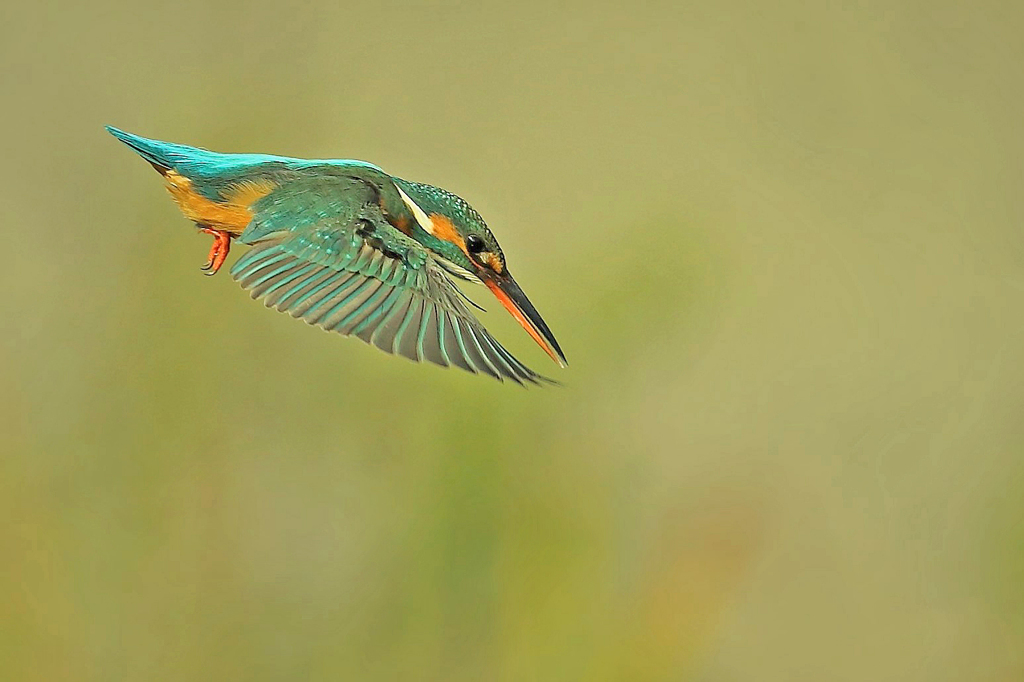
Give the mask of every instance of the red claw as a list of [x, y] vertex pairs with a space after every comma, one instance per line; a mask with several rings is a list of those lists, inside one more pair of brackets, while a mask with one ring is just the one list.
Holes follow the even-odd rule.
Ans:
[[230, 248], [231, 234], [226, 232], [204, 227], [201, 231], [213, 236], [214, 240], [210, 250], [206, 264], [200, 268], [209, 276], [215, 275], [227, 258]]

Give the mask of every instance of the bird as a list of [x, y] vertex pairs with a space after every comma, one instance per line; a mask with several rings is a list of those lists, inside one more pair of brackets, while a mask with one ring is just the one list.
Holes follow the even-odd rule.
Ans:
[[264, 154], [224, 153], [142, 137], [107, 125], [106, 130], [137, 153], [162, 176], [167, 189], [185, 217], [214, 239], [202, 271], [214, 276], [224, 264], [234, 240], [250, 247], [230, 268], [231, 277], [263, 304], [326, 330], [357, 338], [389, 353], [526, 385], [556, 383], [523, 365], [488, 332], [467, 306], [479, 307], [455, 283], [459, 280], [484, 285], [558, 366], [565, 368], [568, 363], [554, 335], [509, 271], [503, 251], [482, 217], [464, 199], [440, 187], [401, 179], [368, 162], [344, 159], [311, 160]]

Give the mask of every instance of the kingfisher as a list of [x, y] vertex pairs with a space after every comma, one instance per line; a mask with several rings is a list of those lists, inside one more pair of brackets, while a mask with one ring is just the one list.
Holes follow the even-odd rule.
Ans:
[[234, 240], [251, 247], [230, 269], [231, 277], [265, 305], [329, 331], [360, 339], [389, 353], [524, 384], [552, 382], [515, 359], [481, 324], [466, 305], [477, 306], [456, 286], [455, 279], [485, 285], [502, 305], [561, 368], [567, 366], [565, 356], [549, 328], [509, 272], [502, 250], [481, 216], [464, 199], [442, 188], [394, 177], [372, 163], [354, 160], [309, 160], [261, 154], [226, 154], [142, 137], [108, 126], [107, 131], [130, 147], [158, 171], [182, 213], [214, 241], [202, 270], [210, 276], [220, 271]]

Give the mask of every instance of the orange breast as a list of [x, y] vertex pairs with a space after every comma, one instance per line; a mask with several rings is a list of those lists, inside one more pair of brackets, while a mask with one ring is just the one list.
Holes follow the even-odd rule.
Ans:
[[223, 201], [213, 201], [194, 191], [191, 180], [172, 170], [165, 173], [168, 190], [185, 216], [194, 222], [235, 234], [241, 233], [252, 219], [252, 205], [275, 188], [274, 183], [265, 180], [239, 183]]

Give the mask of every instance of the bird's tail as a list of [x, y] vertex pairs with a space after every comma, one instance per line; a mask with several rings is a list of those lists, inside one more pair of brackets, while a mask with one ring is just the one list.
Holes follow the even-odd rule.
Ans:
[[107, 131], [130, 147], [163, 174], [181, 164], [193, 162], [206, 155], [212, 155], [208, 151], [182, 145], [144, 138], [121, 130], [112, 126], [106, 126]]

